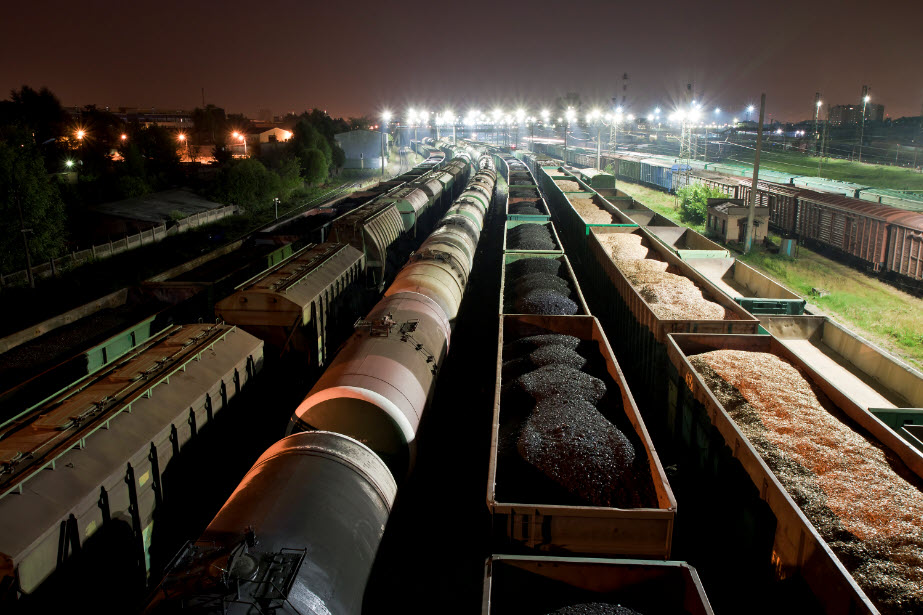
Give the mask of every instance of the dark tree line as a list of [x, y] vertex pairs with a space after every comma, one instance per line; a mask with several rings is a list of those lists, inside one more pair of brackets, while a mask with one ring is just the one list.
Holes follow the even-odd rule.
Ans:
[[[212, 198], [256, 210], [271, 207], [273, 199], [297, 199], [305, 193], [305, 188], [322, 184], [342, 167], [346, 156], [333, 139], [335, 134], [349, 129], [349, 124], [317, 110], [285, 117], [282, 126], [293, 134], [286, 142], [249, 146], [246, 158], [235, 157], [230, 147], [233, 133], [246, 134], [253, 124], [243, 115], [229, 114], [213, 104], [193, 110], [191, 128], [182, 132], [157, 125], [141, 126], [90, 104], [74, 114], [68, 113], [50, 90], [24, 86], [0, 102], [0, 272], [9, 273], [26, 267], [22, 228], [30, 229], [26, 236], [34, 265], [64, 254], [81, 240], [89, 208], [96, 204], [138, 196], [176, 186], [189, 186]], [[198, 179], [198, 162], [209, 159], [219, 170], [207, 180]]]

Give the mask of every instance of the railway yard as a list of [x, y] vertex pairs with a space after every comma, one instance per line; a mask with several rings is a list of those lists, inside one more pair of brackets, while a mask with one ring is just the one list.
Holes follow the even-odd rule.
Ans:
[[[728, 198], [747, 199], [754, 187], [731, 169], [692, 168], [627, 152], [607, 154], [597, 166], [595, 151], [540, 145], [533, 152], [497, 148], [478, 141], [424, 138], [412, 144], [422, 163], [376, 185], [346, 186], [229, 244], [0, 340], [0, 610], [10, 613], [55, 612], [78, 605], [100, 613], [923, 613], [923, 360], [913, 347], [914, 321], [878, 324], [871, 305], [895, 289], [893, 312], [879, 312], [877, 320], [898, 321], [923, 289], [923, 214], [769, 173], [754, 189], [777, 237], [798, 238], [814, 265], [784, 269], [787, 261], [742, 256], [646, 204], [641, 187], [669, 195], [683, 185], [717, 186]], [[805, 296], [815, 278], [830, 290], [848, 272], [874, 280], [870, 291], [848, 303]], [[846, 314], [863, 328], [858, 333], [834, 317]], [[827, 279], [806, 277], [806, 270], [828, 267]], [[911, 340], [877, 346], [910, 330]]]

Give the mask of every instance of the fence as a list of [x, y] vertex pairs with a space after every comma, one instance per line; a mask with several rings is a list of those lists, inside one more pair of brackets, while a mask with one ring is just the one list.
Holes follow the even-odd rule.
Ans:
[[[62, 268], [69, 268], [83, 264], [91, 260], [106, 258], [141, 246], [160, 241], [167, 237], [181, 233], [198, 226], [213, 222], [238, 212], [238, 207], [233, 205], [204, 211], [179, 220], [176, 224], [168, 228], [166, 224], [144, 230], [138, 233], [86, 249], [72, 252], [68, 255], [31, 267], [34, 278], [52, 277]], [[25, 269], [8, 275], [0, 274], [0, 288], [28, 283], [28, 274]]]

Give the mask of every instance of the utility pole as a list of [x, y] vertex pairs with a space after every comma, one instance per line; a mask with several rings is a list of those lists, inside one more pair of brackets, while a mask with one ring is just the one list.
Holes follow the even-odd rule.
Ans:
[[818, 164], [818, 177], [822, 177], [822, 168], [823, 162], [826, 156], [828, 130], [829, 124], [829, 114], [830, 108], [828, 103], [827, 110], [827, 116], [824, 122], [824, 129], [821, 144], [821, 151]]
[[27, 277], [29, 282], [30, 288], [35, 289], [35, 283], [32, 269], [31, 258], [28, 243], [27, 234], [32, 232], [32, 229], [25, 228], [24, 218], [21, 205], [21, 198], [17, 191], [16, 197], [15, 195], [20, 222], [27, 267]]
[[751, 186], [747, 224], [746, 230], [745, 253], [749, 253], [752, 247], [754, 233], [753, 230], [754, 226], [755, 210], [758, 186], [759, 166], [761, 149], [766, 96], [764, 92], [761, 96], [759, 120], [755, 153], [754, 158], [754, 169]]
[[817, 144], [819, 137], [817, 126], [819, 110], [822, 103], [820, 99], [821, 94], [818, 92], [815, 94], [814, 105], [813, 137], [812, 155], [817, 155]]

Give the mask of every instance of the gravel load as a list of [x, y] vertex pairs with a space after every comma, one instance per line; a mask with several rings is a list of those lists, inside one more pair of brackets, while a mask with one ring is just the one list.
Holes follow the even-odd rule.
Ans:
[[582, 190], [580, 184], [575, 181], [563, 180], [554, 180], [554, 183], [564, 192], [581, 192]]
[[558, 609], [547, 615], [643, 615], [643, 613], [627, 607], [605, 603], [586, 603], [572, 605]]
[[865, 436], [863, 431], [805, 378], [798, 368], [773, 354], [731, 350], [719, 350], [696, 355], [689, 359], [729, 414], [849, 572], [882, 613], [923, 612], [923, 500], [923, 484], [899, 459]]
[[542, 399], [535, 407], [522, 430], [517, 446], [520, 456], [548, 477], [596, 506], [613, 506], [625, 500], [620, 493], [625, 475], [630, 471], [635, 455], [634, 448], [622, 432], [614, 426], [588, 401], [568, 396], [553, 396]]
[[617, 224], [619, 221], [609, 212], [602, 208], [590, 198], [571, 198], [570, 203], [586, 224]]
[[613, 261], [646, 302], [657, 317], [662, 320], [713, 320], [733, 319], [737, 316], [720, 305], [705, 298], [701, 289], [690, 278], [668, 271], [669, 264], [656, 258], [654, 253], [643, 245], [643, 237], [634, 233], [615, 233], [606, 235], [596, 235], [604, 247], [608, 250]]
[[510, 228], [507, 232], [507, 247], [516, 250], [554, 250], [558, 247], [554, 239], [550, 227], [546, 224], [526, 223]]
[[606, 384], [601, 380], [589, 375], [582, 371], [562, 365], [550, 364], [537, 369], [516, 379], [514, 384], [538, 402], [551, 397], [563, 397], [575, 400], [583, 400], [595, 404], [606, 394]]

